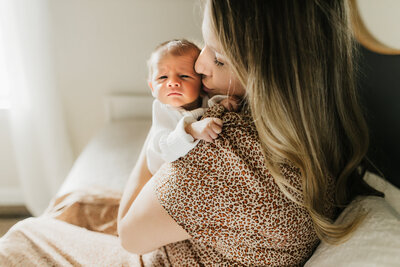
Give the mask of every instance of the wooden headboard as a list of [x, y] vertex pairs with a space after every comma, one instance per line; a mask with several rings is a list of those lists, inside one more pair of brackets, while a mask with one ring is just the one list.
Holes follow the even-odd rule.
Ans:
[[[377, 169], [370, 169], [375, 173], [383, 175], [386, 179], [394, 185], [400, 188], [400, 94], [400, 49], [394, 48], [380, 42], [369, 32], [360, 16], [356, 0], [350, 0], [352, 11], [352, 21], [356, 37], [360, 44], [360, 56], [358, 64], [360, 71], [358, 79], [358, 87], [370, 131], [371, 139], [370, 147], [368, 155], [374, 165], [376, 165]], [[392, 34], [400, 34], [398, 27], [394, 28], [398, 30]]]
[[[360, 45], [360, 53], [361, 51], [359, 66], [360, 70], [358, 86], [368, 125], [370, 130], [371, 140], [370, 149], [368, 153], [369, 157], [383, 174], [385, 178], [400, 189], [400, 55], [386, 55], [375, 53]], [[374, 171], [379, 174], [379, 171]]]

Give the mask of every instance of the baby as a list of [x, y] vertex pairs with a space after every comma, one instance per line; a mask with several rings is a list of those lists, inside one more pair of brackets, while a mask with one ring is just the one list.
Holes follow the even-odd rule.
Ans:
[[207, 118], [197, 121], [204, 113], [207, 108], [218, 103], [223, 104], [229, 111], [238, 107], [236, 100], [220, 95], [214, 96], [210, 99], [206, 96], [202, 96], [202, 88], [201, 76], [195, 72], [194, 67], [195, 62], [200, 53], [200, 49], [194, 44], [185, 39], [168, 41], [159, 45], [151, 55], [150, 59], [148, 60], [149, 74], [148, 82], [154, 96], [152, 126], [146, 152], [147, 160], [147, 164], [150, 171], [153, 175], [165, 162], [172, 162], [185, 155], [201, 140], [212, 142], [222, 130], [222, 126], [223, 122], [217, 118]]

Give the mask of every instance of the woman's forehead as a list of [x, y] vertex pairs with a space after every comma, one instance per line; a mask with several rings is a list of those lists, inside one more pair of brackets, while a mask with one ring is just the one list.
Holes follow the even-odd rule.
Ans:
[[209, 15], [209, 11], [207, 6], [204, 12], [204, 16], [202, 26], [202, 32], [205, 45], [207, 46], [216, 52], [220, 52], [220, 46], [214, 32], [214, 28], [212, 25], [211, 19]]

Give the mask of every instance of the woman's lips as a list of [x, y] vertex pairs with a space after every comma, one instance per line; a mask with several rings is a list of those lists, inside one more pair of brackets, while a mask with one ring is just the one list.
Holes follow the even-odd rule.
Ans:
[[209, 88], [203, 84], [203, 90], [206, 92], [210, 92], [213, 90]]

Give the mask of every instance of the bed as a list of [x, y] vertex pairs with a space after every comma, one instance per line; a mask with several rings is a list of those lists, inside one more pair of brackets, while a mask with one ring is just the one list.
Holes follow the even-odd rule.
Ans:
[[[125, 184], [134, 165], [151, 125], [151, 96], [115, 95], [107, 97], [108, 122], [92, 139], [79, 156], [62, 186], [44, 214], [36, 218], [30, 218], [15, 225], [0, 241], [0, 266], [143, 266], [155, 256], [151, 253], [138, 257], [123, 250], [118, 241], [116, 220], [120, 198]], [[345, 210], [337, 220], [348, 220], [360, 209], [371, 211], [369, 215], [348, 241], [338, 246], [333, 246], [322, 242], [305, 265], [309, 267], [322, 266], [400, 266], [400, 190], [398, 186], [400, 177], [394, 166], [396, 158], [393, 158], [381, 165], [385, 172], [389, 169], [388, 181], [376, 174], [380, 171], [367, 172], [365, 179], [372, 186], [385, 193], [385, 198], [370, 197], [357, 199]], [[374, 127], [372, 149], [376, 150], [382, 134], [389, 129]], [[378, 153], [390, 153], [400, 142], [396, 139], [388, 152], [381, 148]], [[375, 114], [369, 114], [370, 127], [373, 123], [380, 123]], [[368, 96], [372, 94], [365, 93], [364, 100], [369, 111], [374, 111], [374, 107], [368, 107]], [[373, 83], [364, 82], [364, 86], [373, 91]], [[375, 72], [367, 68], [364, 73], [370, 74]], [[391, 114], [398, 125], [399, 118]], [[370, 101], [369, 105], [374, 105], [374, 101]], [[15, 251], [19, 252], [17, 257]]]

